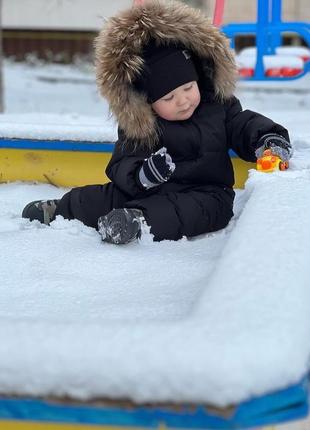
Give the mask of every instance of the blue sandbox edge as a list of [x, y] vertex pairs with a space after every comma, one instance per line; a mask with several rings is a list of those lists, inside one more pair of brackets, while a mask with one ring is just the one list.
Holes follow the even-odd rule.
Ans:
[[[112, 153], [114, 149], [114, 142], [97, 142], [81, 141], [47, 140], [21, 139], [5, 138], [0, 138], [0, 149], [15, 149], [38, 150], [63, 151], [91, 152], [105, 152]], [[230, 150], [229, 153], [232, 158], [237, 157], [234, 151]]]
[[16, 149], [39, 150], [62, 151], [69, 151], [92, 152], [112, 152], [114, 148], [114, 142], [95, 142], [79, 141], [47, 140], [18, 139], [12, 139], [0, 138], [0, 149]]
[[309, 395], [309, 378], [304, 378], [300, 383], [278, 391], [260, 397], [254, 398], [226, 411], [225, 418], [212, 409], [201, 405], [193, 406], [186, 405], [173, 408], [162, 406], [129, 406], [119, 407], [107, 405], [103, 406], [90, 406], [86, 404], [82, 405], [60, 403], [44, 400], [5, 398], [0, 398], [0, 420], [14, 420], [77, 424], [110, 425], [124, 427], [138, 427], [157, 428], [163, 424], [169, 428], [208, 429], [216, 430], [243, 429], [251, 427], [280, 423], [304, 418], [308, 415], [309, 407], [308, 401]]

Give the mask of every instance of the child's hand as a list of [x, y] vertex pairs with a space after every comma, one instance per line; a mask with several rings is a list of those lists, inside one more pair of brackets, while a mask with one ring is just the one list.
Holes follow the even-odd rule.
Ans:
[[255, 152], [256, 157], [260, 159], [263, 155], [263, 152], [267, 149], [271, 150], [272, 154], [277, 156], [283, 161], [287, 161], [291, 158], [293, 151], [291, 144], [285, 138], [280, 135], [271, 133], [265, 135], [261, 137], [258, 143], [258, 146]]
[[133, 0], [133, 6], [136, 6], [143, 5], [144, 1], [145, 0]]
[[152, 154], [149, 158], [145, 159], [141, 168], [139, 172], [139, 179], [142, 185], [147, 189], [157, 186], [164, 182], [168, 181], [175, 169], [175, 165], [172, 161], [171, 156], [167, 152], [167, 148], [163, 147], [154, 154]]

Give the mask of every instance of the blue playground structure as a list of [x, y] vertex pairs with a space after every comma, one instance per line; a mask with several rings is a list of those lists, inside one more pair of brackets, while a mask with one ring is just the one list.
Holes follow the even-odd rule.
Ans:
[[266, 76], [263, 60], [265, 56], [276, 55], [276, 48], [280, 47], [282, 43], [282, 39], [281, 34], [285, 32], [294, 32], [301, 36], [310, 48], [310, 23], [304, 22], [283, 22], [281, 18], [282, 8], [282, 0], [257, 0], [257, 23], [233, 23], [223, 26], [222, 30], [231, 40], [231, 47], [235, 49], [235, 40], [236, 36], [244, 35], [248, 34], [255, 35], [257, 51], [256, 64], [254, 74], [250, 79], [255, 80], [287, 80], [298, 79], [307, 74], [310, 70], [310, 60], [306, 61], [304, 65], [303, 71], [295, 76], [286, 77]]

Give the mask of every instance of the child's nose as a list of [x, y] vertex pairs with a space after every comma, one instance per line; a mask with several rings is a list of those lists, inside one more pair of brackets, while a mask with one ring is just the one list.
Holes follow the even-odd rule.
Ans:
[[178, 105], [181, 106], [186, 103], [187, 103], [187, 98], [185, 94], [184, 95], [180, 95], [177, 100]]

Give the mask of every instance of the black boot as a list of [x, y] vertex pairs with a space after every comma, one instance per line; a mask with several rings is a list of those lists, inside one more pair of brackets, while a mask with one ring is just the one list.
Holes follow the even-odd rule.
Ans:
[[27, 204], [23, 210], [22, 217], [30, 220], [30, 221], [34, 220], [38, 220], [43, 224], [49, 225], [53, 221], [55, 217], [55, 213], [59, 200], [37, 200], [39, 201], [34, 201]]
[[106, 215], [99, 218], [98, 221], [98, 230], [102, 237], [102, 241], [115, 244], [126, 244], [135, 240], [141, 238], [141, 221], [143, 217], [143, 212], [138, 209], [123, 208], [125, 209], [114, 209]]

